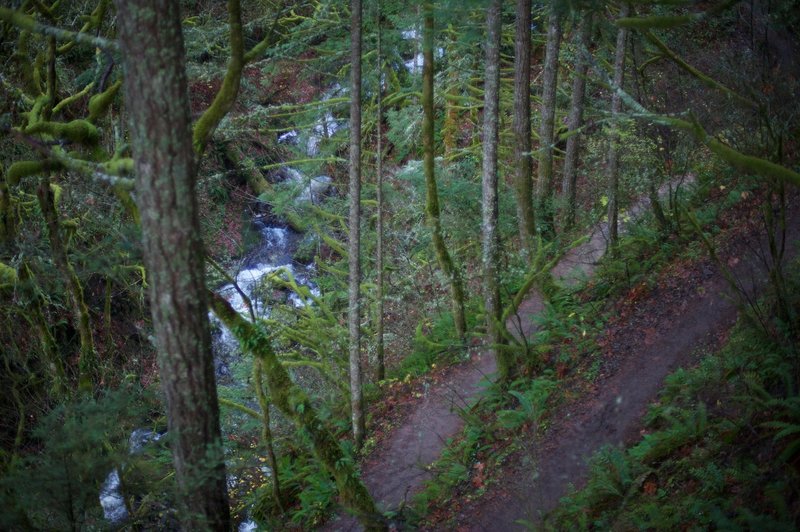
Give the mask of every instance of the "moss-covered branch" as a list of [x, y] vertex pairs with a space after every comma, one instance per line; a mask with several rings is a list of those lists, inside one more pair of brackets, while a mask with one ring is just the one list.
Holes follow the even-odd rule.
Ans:
[[208, 296], [212, 311], [231, 331], [239, 341], [242, 349], [250, 353], [260, 361], [272, 401], [284, 414], [294, 422], [298, 429], [305, 432], [312, 442], [315, 455], [334, 478], [343, 504], [354, 512], [367, 530], [385, 530], [386, 526], [371, 497], [358, 477], [354, 464], [345, 455], [341, 449], [337, 440], [321, 420], [306, 393], [293, 383], [288, 373], [278, 360], [267, 334], [258, 324], [251, 323], [233, 309], [227, 301], [216, 293], [209, 291]]
[[193, 129], [193, 146], [196, 153], [202, 154], [210, 137], [223, 118], [231, 109], [238, 94], [242, 72], [245, 64], [240, 4], [239, 0], [228, 0], [230, 58], [226, 74], [219, 91], [211, 105], [196, 122]]
[[79, 44], [84, 44], [112, 52], [117, 52], [119, 48], [117, 43], [100, 37], [96, 37], [85, 33], [71, 31], [40, 23], [33, 18], [21, 12], [5, 7], [0, 7], [0, 20], [13, 25], [24, 31], [55, 37], [58, 41], [73, 41]]
[[757, 107], [757, 103], [740, 95], [728, 87], [700, 71], [685, 61], [672, 50], [660, 39], [650, 31], [646, 30], [642, 32], [645, 38], [660, 50], [664, 56], [672, 61], [679, 67], [693, 76], [706, 86], [714, 90], [719, 90], [738, 102], [750, 107]]
[[[88, 32], [99, 27], [104, 17], [110, 3], [110, 0], [100, 0], [97, 6], [89, 16], [84, 24], [79, 31], [78, 34], [88, 34]], [[78, 40], [72, 40], [58, 48], [58, 54], [64, 54], [73, 48], [77, 41]]]
[[600, 68], [587, 50], [583, 50], [584, 57], [591, 61], [595, 72], [602, 77], [606, 84], [619, 95], [623, 103], [636, 112], [631, 116], [634, 118], [668, 126], [688, 132], [699, 142], [705, 145], [713, 153], [726, 162], [740, 170], [764, 177], [773, 177], [800, 187], [800, 173], [762, 158], [743, 154], [720, 141], [720, 140], [708, 134], [695, 118], [689, 120], [652, 113], [622, 88], [613, 84], [604, 69]]
[[[695, 13], [680, 15], [658, 15], [642, 17], [622, 17], [616, 20], [617, 27], [632, 29], [643, 31], [654, 29], [669, 29], [684, 25], [697, 23], [726, 9], [738, 3], [741, 0], [725, 0], [706, 11]], [[677, 5], [684, 5], [690, 2], [657, 2], [660, 3], [674, 3]], [[640, 2], [632, 3], [654, 3], [656, 2]]]

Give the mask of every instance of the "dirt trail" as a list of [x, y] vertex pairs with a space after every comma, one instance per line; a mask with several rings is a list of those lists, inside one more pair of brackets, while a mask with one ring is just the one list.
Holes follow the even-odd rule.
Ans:
[[[362, 479], [382, 510], [397, 510], [418, 491], [431, 475], [427, 467], [440, 457], [448, 439], [459, 434], [465, 424], [458, 412], [471, 405], [479, 396], [482, 386], [496, 370], [495, 358], [486, 353], [478, 353], [465, 363], [452, 368], [425, 390], [422, 397], [406, 420], [385, 439], [389, 444], [375, 452], [362, 464]], [[572, 285], [593, 273], [596, 264], [606, 251], [608, 228], [606, 222], [597, 225], [588, 239], [582, 244], [570, 250], [551, 271], [555, 279], [565, 285]], [[536, 329], [534, 318], [543, 311], [544, 305], [541, 295], [533, 291], [520, 306], [515, 316], [509, 319], [507, 326], [514, 335], [530, 338]], [[323, 530], [351, 531], [362, 529], [354, 518], [341, 514], [324, 526]], [[643, 199], [628, 209], [627, 218], [636, 219], [647, 209], [650, 201]], [[666, 184], [664, 192], [670, 188]]]
[[[705, 267], [701, 275], [681, 287], [682, 302], [663, 316], [651, 308], [660, 324], [646, 331], [646, 338], [615, 347], [614, 360], [595, 384], [594, 393], [552, 415], [552, 425], [543, 440], [532, 442], [528, 456], [518, 456], [515, 469], [505, 475], [501, 486], [496, 486], [484, 497], [463, 507], [455, 520], [459, 530], [504, 530], [525, 529], [517, 520], [534, 523], [555, 506], [571, 484], [580, 485], [587, 474], [586, 459], [604, 444], [620, 444], [638, 436], [641, 418], [650, 402], [656, 399], [665, 377], [679, 367], [692, 362], [692, 354], [699, 346], [717, 344], [717, 338], [735, 322], [736, 304], [721, 295], [728, 288], [720, 273]], [[457, 412], [478, 399], [483, 384], [496, 370], [495, 360], [487, 354], [477, 354], [464, 364], [452, 368], [427, 388], [407, 419], [386, 438], [387, 445], [373, 453], [362, 466], [362, 479], [383, 510], [396, 510], [415, 493], [431, 475], [427, 467], [440, 456], [448, 439], [462, 431], [464, 423]], [[567, 287], [593, 274], [597, 262], [606, 251], [607, 225], [599, 224], [583, 244], [569, 251], [552, 270], [553, 277]], [[534, 319], [543, 309], [542, 297], [534, 291], [521, 305], [517, 314], [507, 325], [514, 334], [530, 337], [536, 330]], [[750, 272], [755, 271], [756, 253], [747, 260], [741, 260], [735, 268], [742, 278], [756, 279], [757, 286], [766, 282]], [[324, 530], [361, 530], [352, 517], [340, 516], [325, 525]], [[629, 210], [629, 219], [637, 219], [650, 203], [643, 199]], [[628, 340], [645, 336], [634, 319], [627, 330]], [[798, 229], [796, 214], [788, 227]]]
[[666, 376], [678, 368], [693, 362], [692, 355], [698, 347], [711, 344], [734, 323], [737, 311], [734, 303], [719, 294], [728, 287], [716, 273], [698, 287], [693, 298], [686, 300], [686, 308], [670, 319], [664, 328], [649, 336], [646, 343], [651, 344], [644, 352], [626, 352], [612, 375], [597, 382], [593, 394], [577, 404], [564, 407], [553, 416], [553, 424], [543, 439], [529, 446], [529, 452], [516, 457], [514, 469], [494, 491], [471, 506], [464, 508], [457, 518], [458, 530], [525, 530], [518, 520], [535, 523], [556, 506], [560, 498], [566, 494], [570, 484], [581, 486], [587, 474], [586, 460], [604, 444], [617, 445], [634, 440], [639, 436], [640, 421], [650, 403], [656, 398]]
[[[694, 357], [700, 348], [718, 346], [737, 318], [737, 308], [728, 285], [717, 268], [706, 264], [697, 267], [693, 276], [668, 288], [678, 293], [672, 299], [680, 304], [662, 304], [663, 293], [653, 293], [647, 300], [638, 303], [633, 315], [626, 319], [614, 348], [614, 357], [606, 364], [605, 375], [598, 380], [589, 394], [561, 407], [552, 415], [552, 425], [542, 438], [528, 443], [527, 450], [513, 457], [501, 483], [493, 487], [482, 498], [462, 506], [455, 520], [454, 528], [461, 531], [527, 530], [541, 522], [543, 516], [553, 509], [572, 485], [580, 487], [588, 476], [587, 459], [604, 445], [620, 445], [637, 441], [640, 436], [641, 420], [649, 404], [655, 401], [667, 375], [696, 361]], [[729, 254], [727, 261], [734, 275], [750, 295], [757, 299], [767, 282], [762, 260], [765, 255], [765, 243], [756, 238], [749, 242], [739, 243], [736, 253]], [[791, 209], [787, 223], [787, 260], [797, 256], [800, 236], [800, 210], [796, 203]]]

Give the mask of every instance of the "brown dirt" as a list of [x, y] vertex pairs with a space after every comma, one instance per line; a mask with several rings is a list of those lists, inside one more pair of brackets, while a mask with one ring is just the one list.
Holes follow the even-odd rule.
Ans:
[[[619, 323], [601, 344], [605, 346], [604, 364], [591, 390], [556, 410], [545, 436], [527, 447], [528, 451], [512, 457], [501, 481], [490, 487], [485, 496], [471, 502], [462, 501], [457, 513], [451, 508], [448, 524], [433, 525], [438, 529], [479, 530], [510, 530], [526, 528], [517, 521], [537, 523], [573, 485], [581, 485], [587, 474], [586, 459], [605, 444], [619, 445], [639, 437], [642, 417], [649, 403], [656, 399], [665, 377], [677, 368], [692, 363], [699, 347], [716, 345], [736, 319], [736, 304], [724, 294], [728, 288], [720, 273], [703, 261], [667, 272], [666, 287], [628, 300], [628, 307], [618, 306]], [[363, 480], [383, 510], [396, 510], [432, 476], [427, 467], [439, 457], [448, 439], [457, 436], [465, 425], [458, 411], [476, 400], [485, 379], [497, 369], [493, 357], [478, 353], [465, 363], [449, 369], [424, 388], [403, 422], [381, 439], [384, 444], [363, 463]], [[567, 286], [582, 276], [590, 276], [605, 250], [605, 227], [598, 226], [589, 240], [566, 255], [552, 273]], [[535, 331], [532, 318], [542, 310], [541, 295], [534, 293], [522, 304], [517, 322], [508, 324], [510, 330], [521, 330], [527, 337]], [[736, 274], [761, 286], [765, 281], [756, 273], [756, 253], [736, 262]], [[352, 518], [339, 516], [323, 528], [327, 530], [360, 530], [360, 525]], [[788, 227], [798, 229], [797, 216]], [[642, 207], [635, 206], [632, 212], [636, 216]]]

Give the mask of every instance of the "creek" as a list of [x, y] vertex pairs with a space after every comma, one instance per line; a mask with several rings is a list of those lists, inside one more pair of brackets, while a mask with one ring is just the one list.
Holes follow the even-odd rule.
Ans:
[[[250, 300], [256, 318], [268, 318], [273, 304], [282, 303], [298, 308], [307, 305], [307, 300], [291, 290], [272, 286], [268, 278], [274, 275], [286, 278], [289, 274], [298, 285], [306, 287], [313, 296], [320, 296], [320, 290], [314, 282], [315, 265], [299, 263], [293, 259], [304, 236], [280, 220], [276, 220], [263, 204], [257, 204], [251, 222], [251, 229], [258, 237], [250, 249], [246, 251], [239, 270], [232, 277], [234, 282], [223, 285], [217, 291], [239, 312], [250, 320], [250, 311], [244, 296]], [[238, 343], [229, 330], [210, 314], [213, 329], [212, 342], [217, 385], [242, 388], [248, 386], [247, 380], [237, 381], [233, 367], [242, 357]], [[106, 520], [111, 526], [121, 526], [130, 518], [120, 477], [120, 467], [109, 472], [97, 495]], [[298, 190], [293, 200], [297, 205], [320, 202], [331, 187], [332, 179], [323, 175], [310, 178], [293, 168], [287, 166], [282, 173], [287, 184]], [[131, 433], [128, 452], [132, 455], [139, 453], [148, 445], [159, 440], [164, 435], [144, 428], [138, 428]], [[322, 117], [312, 136], [307, 141], [307, 151], [315, 150], [321, 137], [332, 135], [336, 130], [329, 112]], [[255, 523], [248, 519], [239, 525], [239, 531], [255, 530]], [[233, 487], [238, 479], [229, 473], [228, 486]], [[258, 408], [254, 397], [250, 407]]]

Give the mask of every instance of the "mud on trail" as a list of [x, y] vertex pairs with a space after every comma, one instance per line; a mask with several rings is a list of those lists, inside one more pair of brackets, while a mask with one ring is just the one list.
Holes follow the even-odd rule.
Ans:
[[[603, 364], [598, 379], [581, 396], [558, 408], [544, 437], [534, 438], [504, 466], [503, 480], [489, 487], [486, 495], [472, 502], [460, 501], [458, 510], [445, 511], [446, 526], [439, 521], [432, 528], [487, 531], [525, 529], [519, 522], [535, 523], [552, 510], [571, 485], [580, 486], [588, 472], [586, 462], [593, 452], [607, 444], [618, 445], [638, 439], [646, 407], [656, 399], [665, 377], [679, 367], [691, 364], [699, 348], [716, 346], [737, 318], [735, 301], [723, 294], [730, 291], [721, 273], [707, 261], [673, 267], [658, 286], [642, 298], [618, 305], [618, 321], [604, 340]], [[448, 439], [457, 436], [465, 425], [458, 411], [473, 404], [497, 366], [489, 354], [478, 352], [464, 363], [445, 370], [423, 384], [399, 425], [383, 436], [376, 450], [362, 463], [362, 478], [382, 510], [398, 510], [433, 476], [427, 467], [440, 457]], [[584, 243], [567, 253], [551, 273], [565, 285], [571, 285], [583, 276], [591, 277], [597, 261], [605, 251], [606, 227], [601, 223]], [[738, 277], [749, 280], [751, 290], [762, 288], [766, 281], [757, 263], [760, 253], [754, 249], [732, 249], [726, 254]], [[516, 317], [507, 323], [511, 332], [528, 337], [535, 332], [534, 318], [543, 310], [542, 296], [534, 292], [522, 303]], [[326, 530], [361, 530], [354, 518], [340, 515], [322, 528]], [[799, 238], [800, 218], [794, 208], [789, 224], [789, 242]]]

